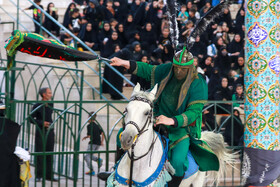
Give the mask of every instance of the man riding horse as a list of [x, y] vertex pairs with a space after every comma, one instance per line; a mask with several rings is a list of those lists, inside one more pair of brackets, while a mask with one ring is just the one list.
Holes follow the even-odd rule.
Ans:
[[168, 135], [169, 141], [170, 139], [168, 157], [171, 164], [175, 170], [175, 174], [172, 179], [167, 185], [174, 187], [179, 185], [184, 176], [184, 174], [188, 167], [187, 152], [188, 154], [190, 143], [190, 138], [200, 138], [201, 133], [202, 111], [204, 104], [208, 98], [208, 90], [206, 82], [202, 76], [203, 75], [198, 74], [193, 64], [193, 57], [191, 53], [187, 51], [185, 47], [182, 50], [176, 53], [173, 59], [173, 63], [163, 64], [156, 66], [150, 65], [146, 63], [140, 62], [123, 60], [119, 58], [115, 57], [111, 59], [113, 66], [123, 66], [131, 73], [151, 81], [152, 86], [159, 83], [159, 88], [156, 95], [156, 99], [154, 105], [154, 114], [156, 117], [156, 121], [155, 126], [162, 124], [167, 127]]
[[[199, 140], [201, 135], [202, 109], [208, 98], [208, 88], [205, 80], [201, 74], [199, 74], [193, 64], [193, 55], [189, 52], [192, 47], [196, 37], [203, 33], [207, 27], [220, 13], [225, 8], [229, 6], [229, 2], [221, 1], [221, 3], [213, 8], [203, 17], [202, 17], [188, 37], [184, 47], [174, 55], [173, 63], [162, 64], [157, 66], [141, 62], [123, 60], [119, 58], [115, 57], [111, 59], [113, 66], [123, 66], [131, 73], [143, 78], [151, 82], [151, 87], [157, 84], [159, 87], [157, 91], [154, 103], [154, 116], [156, 116], [156, 121], [155, 126], [162, 124], [167, 128], [169, 141], [169, 146], [168, 159], [175, 170], [175, 174], [170, 182], [168, 182], [168, 186], [175, 187], [179, 186], [188, 168], [187, 154], [190, 149], [195, 160], [199, 166], [199, 171], [219, 170], [219, 162], [216, 156], [205, 142]], [[178, 28], [176, 18], [176, 2], [172, 0], [167, 1], [167, 9], [169, 13], [169, 17], [171, 30], [171, 37], [173, 46], [177, 46], [178, 42]]]

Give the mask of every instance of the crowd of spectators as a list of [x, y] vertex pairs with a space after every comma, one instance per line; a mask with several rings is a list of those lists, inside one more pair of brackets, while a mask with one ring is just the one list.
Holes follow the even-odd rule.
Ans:
[[[147, 63], [157, 64], [172, 62], [174, 52], [174, 48], [170, 40], [170, 30], [165, 6], [162, 0], [156, 0], [147, 2], [144, 0], [74, 0], [67, 8], [63, 21], [63, 25], [71, 31], [83, 41], [89, 47], [95, 51], [100, 51], [101, 56], [107, 58], [111, 57], [118, 50], [130, 52], [125, 54], [128, 59], [139, 61], [143, 58], [147, 58]], [[209, 100], [226, 99], [216, 92], [223, 92], [223, 81], [228, 80], [226, 86], [229, 100], [234, 93], [237, 84], [244, 85], [243, 79], [244, 71], [244, 18], [245, 14], [242, 4], [240, 8], [233, 20], [229, 9], [225, 9], [221, 16], [214, 21], [201, 36], [197, 36], [195, 42], [191, 51], [197, 60], [197, 67], [201, 68], [202, 72], [206, 77], [209, 87]], [[212, 6], [217, 4], [217, 1], [199, 0], [192, 0], [186, 1], [180, 0], [178, 3], [178, 14], [177, 18], [180, 32], [179, 41], [182, 45], [194, 27], [196, 22], [210, 10]], [[46, 15], [43, 24], [49, 31], [53, 31], [65, 44], [70, 45], [73, 39], [68, 33], [60, 34], [59, 27], [51, 21]], [[53, 18], [58, 19], [57, 9], [53, 3], [49, 3], [46, 10]], [[78, 44], [79, 50], [86, 50], [86, 48]], [[138, 79], [134, 77], [132, 80], [135, 83]], [[29, 9], [35, 9], [32, 5]], [[34, 13], [35, 18], [39, 16]], [[41, 0], [35, 0], [37, 3]]]

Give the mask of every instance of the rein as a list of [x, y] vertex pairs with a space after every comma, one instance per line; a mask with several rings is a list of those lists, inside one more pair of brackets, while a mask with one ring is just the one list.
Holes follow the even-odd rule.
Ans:
[[144, 157], [152, 150], [157, 139], [156, 137], [155, 140], [153, 136], [153, 141], [150, 146], [147, 152], [144, 154], [136, 158], [134, 156], [134, 148], [140, 136], [141, 135], [149, 129], [145, 129], [147, 125], [151, 123], [152, 119], [153, 107], [153, 103], [149, 100], [148, 99], [136, 96], [132, 98], [131, 97], [130, 101], [141, 101], [150, 105], [151, 109], [148, 114], [148, 116], [146, 120], [145, 125], [144, 125], [141, 130], [138, 125], [134, 121], [130, 121], [126, 123], [126, 125], [131, 124], [136, 127], [136, 128], [138, 132], [136, 140], [133, 143], [131, 147], [131, 156], [129, 152], [127, 152], [130, 159], [131, 160], [130, 171], [129, 186], [131, 187], [132, 185], [133, 168], [133, 164], [135, 160], [136, 161]]

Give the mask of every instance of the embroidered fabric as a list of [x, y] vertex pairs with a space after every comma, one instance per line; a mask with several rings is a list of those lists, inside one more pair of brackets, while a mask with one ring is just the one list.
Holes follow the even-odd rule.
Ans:
[[[133, 186], [136, 187], [140, 187], [147, 186], [150, 184], [155, 181], [155, 182], [153, 186], [156, 187], [161, 187], [165, 185], [166, 183], [172, 179], [171, 175], [170, 175], [165, 166], [165, 164], [169, 161], [167, 160], [168, 154], [168, 146], [164, 147], [162, 140], [160, 138], [160, 141], [164, 151], [160, 162], [155, 172], [148, 178], [143, 182], [140, 183], [140, 182], [133, 181]], [[124, 178], [118, 174], [118, 166], [119, 162], [118, 161], [116, 168], [116, 170], [112, 173], [108, 179], [107, 183], [107, 187], [119, 186], [119, 184], [125, 185], [129, 185], [128, 184], [129, 179]], [[167, 146], [169, 140], [163, 136], [163, 137], [167, 143], [166, 144]], [[160, 137], [160, 134], [156, 132], [159, 137]]]
[[[174, 174], [175, 172], [171, 165], [167, 159], [168, 153], [168, 141], [169, 141], [166, 137], [162, 136], [156, 132], [159, 137], [161, 137], [160, 140], [164, 150], [164, 153], [158, 166], [156, 171], [148, 178], [143, 182], [141, 183], [133, 181], [133, 187], [144, 187], [149, 186], [152, 182], [156, 181], [155, 182], [152, 187], [161, 187], [166, 185], [172, 178], [171, 174], [169, 173]], [[124, 178], [119, 175], [117, 171], [118, 166], [119, 162], [118, 161], [116, 168], [116, 169], [110, 176], [107, 181], [107, 187], [117, 187], [121, 184], [124, 185], [128, 185], [128, 183], [129, 179]], [[185, 172], [184, 179], [188, 178], [194, 174], [199, 170], [199, 167], [193, 157], [190, 151], [189, 151], [187, 155], [188, 156], [189, 166], [187, 171]], [[165, 149], [161, 138], [164, 138], [167, 143]]]

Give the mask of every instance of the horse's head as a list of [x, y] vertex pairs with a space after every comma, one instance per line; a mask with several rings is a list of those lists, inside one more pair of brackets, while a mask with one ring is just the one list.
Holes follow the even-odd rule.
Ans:
[[125, 129], [122, 134], [121, 137], [121, 142], [122, 148], [126, 150], [130, 148], [137, 140], [140, 135], [150, 129], [152, 129], [152, 125], [150, 125], [152, 121], [153, 111], [153, 103], [157, 89], [157, 85], [153, 88], [151, 92], [148, 92], [140, 91], [140, 85], [138, 82], [134, 89], [129, 103], [128, 104], [126, 108], [125, 125]]

